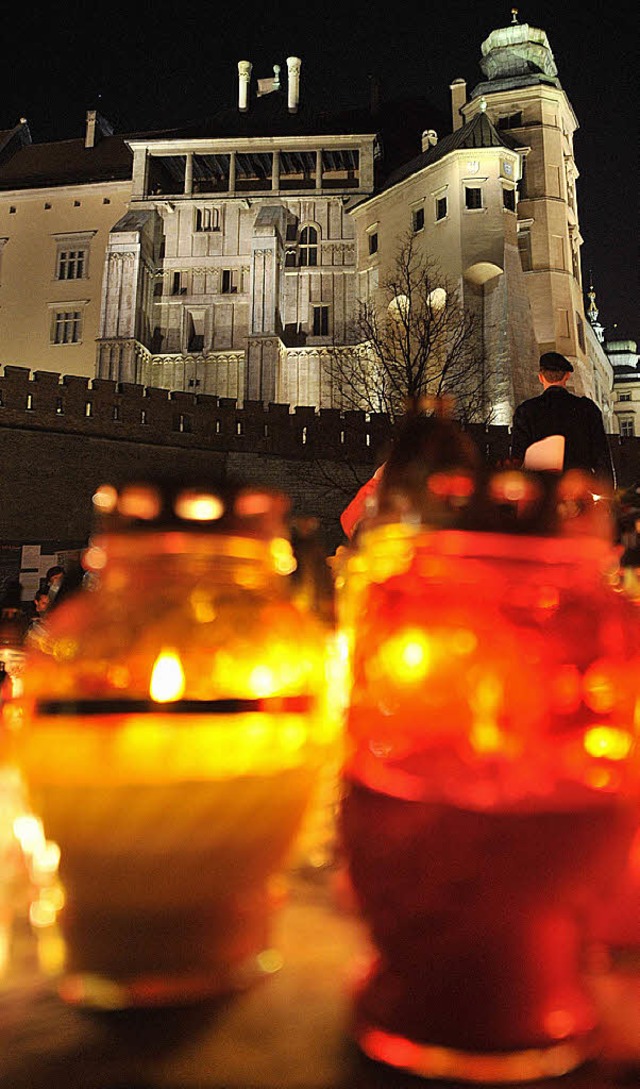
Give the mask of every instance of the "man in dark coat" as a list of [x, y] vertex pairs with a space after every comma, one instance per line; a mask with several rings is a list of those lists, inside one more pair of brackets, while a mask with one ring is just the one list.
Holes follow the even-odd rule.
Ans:
[[[578, 468], [592, 473], [601, 480], [614, 487], [614, 472], [601, 412], [595, 403], [587, 397], [578, 397], [567, 390], [566, 385], [574, 366], [561, 354], [552, 351], [543, 354], [540, 358], [539, 379], [543, 387], [543, 394], [525, 401], [516, 408], [513, 419], [511, 453], [513, 460], [534, 467], [555, 468], [560, 471]], [[542, 457], [542, 462], [535, 463], [531, 449], [536, 444], [541, 444], [535, 449]], [[553, 465], [553, 457], [560, 459]]]

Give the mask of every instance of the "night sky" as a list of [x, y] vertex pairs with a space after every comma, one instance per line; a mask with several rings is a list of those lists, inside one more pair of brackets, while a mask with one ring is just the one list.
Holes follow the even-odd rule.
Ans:
[[[269, 77], [274, 63], [284, 64], [288, 54], [302, 57], [301, 96], [325, 107], [367, 103], [371, 76], [379, 78], [385, 99], [422, 94], [433, 104], [433, 117], [425, 117], [424, 128], [451, 131], [449, 83], [459, 75], [467, 80], [469, 92], [482, 77], [479, 67], [481, 43], [490, 31], [511, 22], [510, 5], [482, 0], [441, 0], [420, 5], [404, 0], [264, 2], [223, 0], [189, 0], [175, 4], [139, 2], [106, 5], [68, 0], [62, 3], [16, 5], [3, 19], [3, 67], [0, 76], [0, 128], [11, 126], [26, 115], [35, 142], [83, 135], [85, 110], [98, 107], [120, 132], [148, 131], [207, 116], [237, 99], [237, 60], [252, 60], [254, 78]], [[592, 269], [600, 315], [609, 337], [640, 339], [637, 304], [637, 75], [635, 16], [601, 0], [522, 3], [518, 20], [547, 30], [561, 80], [580, 122], [576, 146], [584, 280]]]

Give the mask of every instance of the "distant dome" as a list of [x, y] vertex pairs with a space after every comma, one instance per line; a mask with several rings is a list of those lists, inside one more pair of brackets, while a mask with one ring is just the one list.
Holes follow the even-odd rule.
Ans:
[[637, 343], [633, 340], [615, 340], [613, 341], [607, 341], [606, 347], [608, 352], [615, 352], [635, 354], [637, 353]]

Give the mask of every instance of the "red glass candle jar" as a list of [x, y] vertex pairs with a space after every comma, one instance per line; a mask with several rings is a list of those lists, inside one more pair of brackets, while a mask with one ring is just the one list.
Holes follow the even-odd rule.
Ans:
[[25, 678], [25, 723], [18, 736], [19, 757], [35, 812], [42, 820], [46, 836], [60, 845], [60, 876], [66, 900], [58, 919], [66, 951], [59, 991], [67, 1000], [106, 1006], [182, 1002], [234, 989], [274, 959], [265, 958], [273, 899], [269, 884], [286, 857], [308, 801], [325, 743], [319, 713], [323, 681], [323, 635], [315, 621], [290, 599], [288, 581], [293, 556], [283, 528], [284, 497], [246, 489], [227, 499], [211, 491], [146, 485], [100, 489], [93, 500], [104, 519], [87, 557], [98, 581], [56, 609], [28, 662]]
[[[637, 819], [640, 632], [636, 609], [609, 590], [602, 574], [611, 557], [586, 520], [577, 519], [566, 537], [446, 530], [434, 533], [417, 524], [378, 525], [366, 532], [345, 576], [346, 616], [351, 626], [352, 675], [341, 831], [352, 883], [379, 955], [356, 1001], [355, 1034], [364, 1051], [378, 1060], [427, 1076], [472, 1081], [523, 1081], [563, 1074], [588, 1054], [596, 1015], [580, 977], [581, 942], [594, 909], [622, 870]], [[558, 506], [569, 527], [575, 496], [559, 491]]]

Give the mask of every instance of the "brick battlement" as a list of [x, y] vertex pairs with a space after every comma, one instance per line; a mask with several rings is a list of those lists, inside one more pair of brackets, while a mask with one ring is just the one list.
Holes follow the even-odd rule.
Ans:
[[76, 376], [66, 376], [7, 365], [0, 379], [0, 426], [132, 441], [148, 444], [228, 451], [277, 454], [282, 457], [309, 459], [320, 457], [368, 463], [390, 434], [389, 418], [383, 415], [366, 418], [364, 413], [324, 409], [317, 413], [313, 407], [300, 406], [291, 411], [289, 405], [246, 401], [242, 407], [233, 399], [163, 389]]
[[[70, 376], [7, 365], [0, 376], [0, 427], [65, 435], [87, 436], [159, 446], [232, 453], [271, 454], [289, 460], [323, 459], [364, 465], [374, 462], [393, 430], [387, 415], [367, 415], [363, 412], [306, 407], [248, 401], [240, 408], [236, 400], [98, 379]], [[640, 437], [609, 437], [620, 484], [627, 486], [640, 480]], [[473, 425], [468, 429], [491, 465], [504, 461], [509, 455], [509, 428], [502, 426]]]

